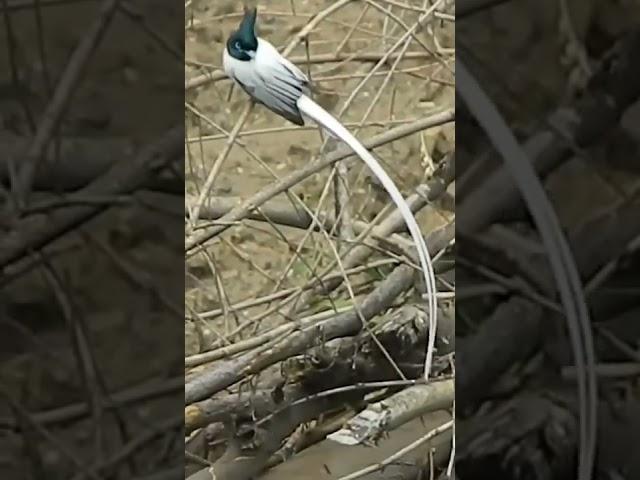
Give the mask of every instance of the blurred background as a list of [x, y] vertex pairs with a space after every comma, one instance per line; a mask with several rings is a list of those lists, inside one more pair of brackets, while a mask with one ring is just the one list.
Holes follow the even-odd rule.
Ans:
[[[169, 474], [182, 464], [183, 452], [176, 436], [181, 437], [183, 297], [183, 168], [182, 159], [183, 53], [182, 3], [149, 1], [127, 2], [84, 0], [7, 0], [0, 3], [0, 277], [0, 477], [10, 479], [146, 478], [148, 474]], [[19, 195], [16, 180], [26, 166], [35, 167], [28, 195]], [[153, 161], [141, 154], [152, 145], [158, 157]]]

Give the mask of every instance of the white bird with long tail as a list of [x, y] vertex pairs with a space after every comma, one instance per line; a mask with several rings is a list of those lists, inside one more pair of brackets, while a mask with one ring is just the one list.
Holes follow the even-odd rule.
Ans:
[[229, 36], [223, 56], [223, 63], [226, 74], [239, 86], [256, 101], [293, 123], [301, 126], [305, 124], [305, 118], [311, 119], [332, 135], [347, 144], [366, 164], [388, 193], [402, 215], [415, 244], [423, 273], [427, 290], [429, 334], [425, 366], [425, 380], [429, 375], [434, 346], [437, 321], [436, 288], [435, 276], [430, 255], [418, 225], [409, 207], [395, 184], [372, 154], [335, 118], [310, 98], [309, 80], [303, 72], [280, 54], [276, 48], [267, 41], [256, 36], [255, 29], [257, 9], [247, 9], [238, 29]]

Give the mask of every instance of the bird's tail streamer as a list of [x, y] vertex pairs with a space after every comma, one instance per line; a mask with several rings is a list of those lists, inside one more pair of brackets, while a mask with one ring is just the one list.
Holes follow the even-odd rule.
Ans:
[[303, 94], [297, 102], [298, 107], [302, 114], [308, 117], [349, 146], [369, 168], [385, 189], [400, 212], [414, 241], [423, 273], [427, 290], [429, 330], [424, 374], [425, 380], [429, 378], [435, 343], [437, 324], [436, 286], [435, 276], [430, 255], [416, 220], [408, 205], [396, 185], [373, 155], [335, 118], [309, 97]]

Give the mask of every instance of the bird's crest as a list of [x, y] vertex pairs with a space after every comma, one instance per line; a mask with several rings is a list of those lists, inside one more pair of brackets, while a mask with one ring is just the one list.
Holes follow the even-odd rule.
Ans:
[[257, 18], [257, 8], [250, 8], [245, 5], [244, 8], [244, 15], [238, 29], [238, 32], [242, 38], [246, 41], [255, 41], [256, 37], [255, 31], [255, 27]]

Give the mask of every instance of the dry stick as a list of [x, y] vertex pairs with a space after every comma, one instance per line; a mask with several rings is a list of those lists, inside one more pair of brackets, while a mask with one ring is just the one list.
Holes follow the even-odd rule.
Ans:
[[74, 355], [91, 411], [91, 425], [94, 431], [95, 438], [94, 451], [93, 455], [98, 459], [102, 460], [103, 445], [104, 441], [102, 427], [104, 415], [104, 397], [107, 392], [103, 389], [104, 385], [100, 381], [96, 359], [87, 335], [86, 326], [79, 317], [77, 308], [55, 269], [44, 256], [40, 255], [43, 261], [45, 276], [54, 294], [65, 319], [67, 328], [70, 333]]
[[[386, 388], [403, 387], [411, 388], [416, 386], [423, 387], [426, 385], [422, 379], [408, 379], [404, 378], [399, 380], [370, 381], [353, 383], [348, 385], [343, 385], [314, 393], [308, 394], [296, 399], [259, 419], [255, 424], [258, 426], [266, 423], [278, 413], [294, 406], [300, 405], [318, 398], [334, 396], [341, 393], [350, 392], [360, 390], [378, 390]], [[450, 406], [452, 402], [448, 399], [444, 399], [445, 406]], [[441, 381], [450, 381], [450, 377], [445, 379], [438, 379]], [[399, 393], [401, 394], [408, 391], [408, 388]], [[372, 431], [370, 437], [376, 436]], [[389, 425], [392, 429], [398, 426]], [[410, 407], [406, 404], [406, 408]], [[430, 384], [435, 386], [435, 383]], [[389, 419], [393, 422], [394, 419]], [[439, 408], [433, 410], [439, 410]]]
[[75, 465], [78, 470], [86, 472], [89, 477], [95, 480], [101, 480], [101, 478], [89, 469], [74, 450], [70, 449], [62, 439], [53, 435], [48, 429], [44, 428], [22, 404], [14, 399], [5, 389], [0, 383], [0, 398], [4, 398], [5, 403], [9, 405], [23, 420], [34, 433], [44, 439], [46, 443], [50, 445], [53, 450], [59, 452], [61, 456], [65, 457]]
[[[228, 306], [230, 302], [229, 295], [221, 278], [219, 266], [216, 268], [217, 261], [213, 253], [205, 250], [204, 255], [210, 269], [212, 276], [215, 280], [215, 285], [218, 297], [222, 305], [224, 320], [224, 334], [218, 333], [214, 327], [212, 331], [216, 332], [217, 336], [228, 344], [230, 343], [227, 337], [229, 330], [229, 324], [230, 322], [228, 312]], [[198, 314], [197, 319], [203, 323], [203, 325], [208, 326], [206, 322]]]
[[460, 19], [483, 11], [490, 8], [509, 2], [511, 0], [456, 0], [456, 18]]
[[593, 474], [593, 466], [597, 436], [597, 383], [593, 369], [595, 358], [588, 311], [577, 268], [552, 206], [525, 152], [519, 144], [492, 102], [462, 62], [458, 62], [457, 69], [459, 91], [469, 108], [481, 125], [497, 150], [501, 155], [509, 172], [513, 177], [529, 208], [543, 240], [564, 308], [567, 314], [567, 321], [574, 357], [580, 371], [578, 394], [581, 420], [580, 425], [580, 445], [578, 469], [578, 479], [589, 480]]
[[610, 343], [620, 352], [635, 362], [640, 364], [640, 352], [636, 350], [630, 346], [608, 330], [605, 326], [596, 326], [597, 332], [600, 336], [607, 340]]
[[[514, 364], [524, 361], [540, 345], [544, 331], [544, 307], [551, 311], [562, 311], [543, 299], [530, 297], [524, 292], [519, 293], [500, 305], [491, 316], [475, 334], [457, 345], [456, 361], [459, 367], [457, 373], [456, 390], [461, 410], [480, 401], [487, 391], [487, 385], [493, 384], [498, 377]], [[625, 252], [625, 245], [636, 236], [640, 225], [639, 216], [640, 204], [637, 200], [600, 215], [586, 224], [570, 237], [572, 245], [580, 246], [575, 248], [577, 262], [583, 278], [589, 278], [603, 265]], [[513, 318], [518, 318], [520, 322], [513, 324]], [[611, 236], [606, 232], [616, 232]], [[456, 291], [458, 300], [460, 295]], [[529, 298], [533, 301], [525, 301]]]
[[[34, 7], [34, 0], [12, 0], [8, 7], [8, 12], [18, 12], [24, 10], [32, 10]], [[95, 0], [40, 0], [40, 4], [41, 8], [80, 3], [95, 2]]]
[[[156, 381], [152, 383], [135, 386], [112, 394], [111, 393], [109, 401], [105, 406], [106, 409], [111, 409], [116, 407], [139, 402], [146, 401], [178, 391], [184, 390], [184, 378], [181, 374], [179, 377], [160, 382]], [[33, 420], [44, 426], [68, 422], [79, 419], [90, 413], [90, 407], [84, 402], [67, 405], [51, 410], [32, 413]], [[10, 418], [0, 418], [0, 428], [15, 429], [17, 426], [15, 420]]]
[[278, 450], [284, 440], [302, 424], [308, 423], [326, 411], [338, 408], [349, 398], [355, 394], [349, 392], [340, 397], [320, 397], [311, 401], [281, 412], [265, 427], [258, 430], [258, 436], [262, 432], [268, 432], [268, 435], [263, 435], [264, 441], [255, 442], [253, 447], [246, 448], [235, 437], [230, 443], [224, 455], [216, 461], [213, 468], [203, 476], [196, 474], [190, 476], [187, 480], [210, 480], [214, 478], [221, 480], [250, 480], [260, 477], [260, 472], [267, 463], [272, 454]]
[[[429, 315], [430, 321], [429, 336], [427, 350], [427, 354], [425, 358], [425, 378], [427, 378], [430, 367], [433, 349], [435, 342], [435, 334], [436, 312]], [[344, 264], [347, 268], [361, 263], [369, 255], [370, 251], [367, 247], [357, 247], [349, 251], [345, 257]], [[405, 222], [401, 215], [395, 215], [400, 212], [396, 211], [385, 222], [376, 228], [376, 232], [380, 235], [388, 234], [396, 229], [399, 223]], [[452, 178], [442, 180], [438, 179], [433, 184], [433, 188], [429, 188], [428, 196], [430, 200], [437, 198]], [[317, 288], [313, 291], [305, 292], [297, 304], [298, 307], [307, 303], [313, 294], [318, 292]], [[335, 281], [324, 282], [331, 290], [337, 288], [342, 279], [336, 277]], [[424, 200], [422, 204], [413, 205], [417, 210], [428, 203]], [[329, 291], [325, 285], [321, 285], [322, 291], [320, 291], [326, 295]], [[452, 171], [448, 171], [444, 175], [451, 175]], [[411, 200], [407, 203], [411, 204]]]
[[355, 31], [360, 25], [370, 6], [365, 4], [364, 8], [361, 11], [356, 21], [347, 33], [336, 49], [335, 55], [338, 56], [342, 51], [353, 35]]
[[[543, 177], [570, 159], [575, 149], [587, 149], [618, 123], [624, 112], [640, 98], [640, 62], [635, 61], [635, 56], [640, 49], [640, 32], [634, 32], [619, 42], [620, 51], [613, 54], [613, 58], [597, 73], [598, 81], [588, 88], [589, 92], [580, 99], [569, 109], [559, 109], [544, 122], [546, 127], [528, 139], [524, 146], [537, 172]], [[461, 206], [457, 210], [460, 216], [460, 227], [470, 233], [481, 230], [500, 219], [505, 211], [522, 204], [520, 194], [509, 174], [504, 168], [499, 168], [490, 174], [483, 176], [483, 182], [463, 197]], [[551, 126], [559, 121], [566, 124], [562, 132]]]
[[183, 48], [181, 45], [175, 45], [161, 32], [147, 21], [146, 14], [143, 13], [139, 7], [132, 5], [132, 2], [120, 3], [120, 10], [134, 22], [138, 24], [143, 31], [162, 48], [167, 52], [173, 55], [180, 63], [183, 67], [185, 61], [184, 57]]
[[88, 469], [89, 473], [80, 472], [71, 479], [74, 480], [83, 480], [88, 475], [94, 477], [103, 478], [111, 473], [122, 463], [131, 457], [137, 451], [148, 445], [156, 437], [164, 433], [167, 430], [181, 429], [183, 422], [183, 418], [182, 416], [163, 421], [133, 438], [119, 451], [113, 455], [104, 462], [94, 462]]
[[[399, 60], [406, 56], [407, 43], [416, 30], [429, 18], [435, 8], [443, 0], [438, 0], [437, 3], [432, 6], [430, 10], [424, 13], [411, 28], [408, 28], [404, 35], [393, 44], [380, 58], [376, 64], [365, 77], [351, 93], [338, 113], [336, 118], [340, 118], [355, 98], [358, 93], [379, 68], [389, 60], [392, 55], [401, 45], [405, 44], [403, 51], [396, 54], [396, 59], [395, 64], [390, 73], [392, 73]], [[366, 116], [363, 121], [366, 121]]]
[[[387, 39], [389, 23], [389, 15], [387, 15], [387, 13], [391, 13], [393, 8], [392, 6], [388, 6], [387, 10], [382, 13], [386, 14], [384, 16], [384, 20], [382, 32], [382, 46], [386, 51], [387, 45]], [[367, 1], [366, 5], [368, 8], [369, 4]]]
[[[340, 259], [340, 255], [332, 243], [325, 229], [320, 229], [320, 231], [325, 237], [331, 249], [341, 274], [341, 279], [346, 285], [350, 297], [353, 303], [356, 312], [360, 318], [363, 326], [368, 329], [367, 321], [362, 314], [356, 302], [355, 296], [348, 277]], [[387, 359], [399, 374], [401, 378], [405, 378], [402, 373], [384, 347], [379, 343], [377, 338], [373, 336], [374, 339], [380, 349]], [[310, 227], [305, 238], [305, 240], [314, 229]], [[321, 278], [316, 276], [322, 286], [323, 283]], [[328, 182], [325, 186], [325, 192], [327, 191], [329, 184]]]
[[[425, 9], [424, 7], [420, 7], [413, 5], [408, 4], [399, 2], [392, 0], [379, 0], [381, 1], [388, 4], [392, 6], [396, 6], [404, 10], [408, 10], [417, 12], [422, 13], [424, 13]], [[435, 12], [438, 13], [442, 13], [440, 12]]]
[[[84, 198], [94, 196], [123, 195], [134, 191], [147, 183], [150, 178], [167, 165], [184, 154], [184, 132], [182, 124], [163, 134], [159, 140], [143, 149], [130, 161], [118, 162], [106, 173], [78, 192], [78, 195]], [[4, 269], [10, 264], [21, 259], [32, 251], [41, 249], [54, 240], [92, 218], [107, 208], [105, 204], [93, 205], [73, 205], [72, 206], [45, 214], [39, 214], [26, 217], [17, 222], [15, 229], [0, 238], [0, 268]]]
[[[383, 54], [370, 52], [352, 53], [341, 53], [337, 52], [335, 53], [317, 54], [309, 57], [305, 56], [292, 56], [289, 60], [296, 64], [302, 65], [307, 64], [314, 64], [335, 63], [347, 61], [372, 62], [377, 62], [381, 59]], [[215, 83], [224, 80], [228, 80], [228, 78], [222, 70], [216, 70], [208, 74], [200, 75], [186, 81], [185, 88], [187, 90], [195, 88], [211, 83]], [[405, 56], [405, 60], [423, 60], [432, 58], [432, 55], [427, 52], [408, 52]], [[392, 54], [388, 57], [391, 59], [396, 58], [396, 54]]]
[[[294, 249], [292, 244], [289, 241], [285, 235], [281, 235], [281, 239], [288, 245], [289, 249], [294, 252], [288, 264], [287, 264], [272, 292], [278, 291], [282, 283], [286, 278], [291, 268], [293, 268], [295, 258], [298, 258], [304, 265], [310, 273], [310, 277], [312, 277], [314, 282], [324, 283], [322, 277], [317, 274], [316, 271], [321, 262], [322, 258], [323, 252], [319, 252], [312, 266], [307, 262], [301, 254], [304, 240], [310, 236], [313, 229], [309, 228], [305, 234], [303, 241]], [[321, 229], [319, 231], [324, 234], [328, 242], [331, 242], [327, 233]], [[328, 299], [333, 309], [337, 308], [332, 299], [328, 297]], [[319, 204], [316, 210], [319, 210], [320, 206]], [[328, 188], [323, 193], [323, 194], [327, 192]], [[315, 219], [313, 223], [317, 223]], [[317, 250], [321, 250], [318, 247]], [[276, 305], [276, 311], [278, 310]]]
[[265, 466], [265, 472], [274, 468], [288, 461], [297, 453], [313, 446], [323, 441], [327, 435], [339, 429], [343, 422], [347, 420], [353, 414], [347, 410], [337, 415], [332, 416], [330, 419], [315, 423], [309, 430], [306, 425], [300, 425], [296, 431], [286, 439], [281, 448], [272, 455]]
[[395, 453], [379, 463], [365, 468], [351, 474], [339, 478], [338, 480], [355, 480], [382, 469], [386, 466], [394, 462], [411, 451], [417, 448], [431, 440], [438, 435], [452, 428], [453, 426], [453, 419], [440, 426], [432, 430], [419, 439], [413, 442]]
[[[207, 18], [203, 20], [197, 20], [189, 22], [186, 27], [188, 29], [200, 27], [202, 25], [210, 24], [225, 20], [241, 18], [244, 13], [232, 13], [228, 14], [213, 16]], [[274, 11], [263, 9], [261, 12], [262, 16], [281, 17], [286, 17], [288, 18], [292, 16], [290, 13]], [[335, 19], [326, 19], [327, 24], [337, 25], [341, 27], [349, 28], [353, 25], [351, 21], [343, 21]], [[381, 33], [361, 26], [357, 28], [358, 32], [372, 36], [377, 39], [382, 37]], [[303, 17], [309, 19], [314, 18], [316, 14], [312, 13], [308, 13], [304, 14], [299, 14], [298, 17]], [[316, 42], [328, 42], [328, 40], [319, 40]]]
[[[239, 119], [234, 127], [228, 140], [223, 149], [218, 156], [213, 167], [208, 174], [193, 211], [190, 219], [193, 226], [198, 222], [199, 214], [201, 208], [212, 187], [218, 172], [222, 164], [229, 154], [237, 136], [244, 125], [255, 103], [253, 100], [250, 100], [241, 114]], [[348, 4], [352, 0], [341, 0], [334, 3], [329, 7], [316, 15], [289, 43], [282, 53], [286, 57], [298, 43], [302, 40], [325, 18], [344, 6]]]
[[[272, 391], [279, 381], [278, 379], [269, 380], [257, 390], [220, 394], [190, 405], [185, 410], [185, 425], [188, 432], [231, 417], [251, 412], [252, 418], [260, 419], [258, 424], [263, 424], [267, 419], [282, 410], [308, 401], [321, 396], [330, 396], [338, 393], [362, 389], [377, 390], [383, 388], [416, 385], [420, 385], [424, 392], [417, 397], [424, 399], [419, 404], [402, 402], [396, 403], [395, 415], [379, 427], [387, 431], [395, 428], [406, 421], [415, 414], [420, 415], [427, 411], [450, 407], [452, 403], [453, 387], [452, 376], [439, 378], [426, 384], [422, 378], [415, 380], [389, 380], [394, 377], [394, 372], [383, 364], [384, 360], [378, 356], [373, 362], [355, 363], [354, 370], [336, 365], [335, 375], [330, 374], [322, 381], [322, 385], [309, 389], [309, 385], [297, 382], [285, 385], [282, 389], [282, 399], [273, 396]], [[362, 342], [369, 344], [368, 335], [360, 335], [345, 340], [345, 350], [337, 354], [343, 365], [349, 366], [353, 363], [351, 351]], [[417, 336], [410, 341], [400, 358], [412, 357], [426, 330], [423, 324], [416, 330]], [[395, 342], [402, 329], [398, 330], [399, 325], [394, 325], [395, 335], [386, 337], [385, 345], [389, 346]], [[351, 384], [355, 374], [361, 380], [355, 384]], [[321, 353], [325, 347], [321, 345], [316, 347]], [[389, 316], [390, 323], [395, 314]], [[314, 355], [313, 349], [309, 354]]]
[[[320, 212], [315, 218], [305, 211], [293, 207], [289, 202], [269, 201], [264, 205], [249, 213], [246, 218], [255, 221], [273, 223], [288, 227], [305, 230], [312, 228], [316, 231], [323, 229], [332, 231], [335, 219], [331, 215]], [[201, 219], [214, 221], [223, 217], [242, 201], [241, 197], [213, 196], [210, 206], [204, 208], [201, 214]], [[353, 220], [353, 232], [359, 235], [366, 231], [376, 240], [380, 239], [373, 232], [373, 224], [360, 220]], [[395, 233], [389, 237], [385, 236], [384, 240], [388, 240], [392, 243], [400, 243], [405, 238]], [[416, 191], [425, 191], [429, 189], [428, 185], [422, 184], [417, 187]], [[185, 211], [192, 200], [188, 195], [185, 205]]]
[[[270, 200], [247, 215], [245, 219], [257, 221], [272, 223], [304, 230], [311, 228], [317, 230], [322, 228], [332, 232], [335, 220], [333, 215], [323, 212], [319, 212], [314, 216], [294, 206], [289, 202]], [[242, 202], [242, 197], [220, 196], [211, 196], [211, 206], [204, 207], [201, 213], [201, 219], [215, 221], [221, 218]], [[354, 220], [354, 231], [358, 233], [369, 228], [369, 223], [359, 220]], [[188, 205], [194, 201], [193, 197], [187, 196], [185, 204], [185, 212], [188, 208]]]
[[[334, 182], [335, 198], [335, 216], [336, 222], [335, 226], [338, 233], [343, 233], [347, 240], [353, 240], [354, 234], [352, 227], [353, 217], [349, 204], [350, 196], [348, 192], [348, 170], [346, 166], [343, 162], [337, 162], [332, 173]], [[336, 53], [340, 52], [344, 47], [362, 21], [368, 9], [368, 5], [365, 5], [356, 21], [352, 27], [347, 33], [336, 49]], [[342, 251], [343, 245], [339, 245]]]
[[[17, 59], [18, 47], [14, 31], [12, 19], [8, 7], [8, 0], [2, 0], [3, 19], [4, 27], [6, 31], [6, 46], [8, 57], [8, 63], [11, 74], [11, 83], [14, 90], [18, 97], [18, 101], [23, 111], [27, 123], [31, 131], [35, 130], [35, 123], [31, 109], [28, 102], [27, 93], [21, 88], [20, 83]], [[12, 175], [15, 174], [12, 167]], [[11, 166], [14, 167], [13, 163], [11, 160]]]
[[268, 272], [263, 269], [254, 261], [254, 257], [244, 252], [231, 241], [227, 238], [223, 238], [222, 241], [235, 255], [238, 259], [247, 264], [254, 270], [271, 283], [275, 285], [276, 280], [270, 276]]
[[[319, 219], [320, 211], [324, 202], [328, 195], [331, 177], [333, 177], [335, 172], [332, 171], [327, 182], [325, 184], [321, 193], [314, 213], [312, 215], [305, 206], [305, 211], [311, 215], [312, 222], [308, 226], [304, 236], [295, 248], [291, 248], [293, 254], [290, 260], [283, 270], [280, 278], [278, 282], [274, 287], [272, 291], [274, 292], [279, 289], [281, 284], [286, 278], [290, 270], [294, 264], [295, 258], [302, 258], [300, 255], [308, 238], [309, 238], [314, 230], [314, 225], [321, 225], [321, 221]], [[309, 270], [315, 278], [321, 278], [314, 274], [322, 258], [322, 250], [318, 248], [312, 249], [318, 251], [318, 255], [312, 268], [309, 268]]]
[[[185, 248], [188, 257], [193, 256], [205, 242], [217, 236], [238, 221], [244, 218], [253, 210], [278, 194], [283, 192], [303, 180], [339, 160], [349, 157], [354, 154], [345, 146], [315, 162], [307, 164], [302, 168], [284, 177], [279, 181], [257, 193], [235, 208], [219, 220], [220, 225], [194, 236], [187, 240]], [[395, 128], [384, 133], [373, 137], [363, 143], [365, 147], [371, 149], [428, 128], [450, 122], [454, 120], [455, 113], [452, 108], [445, 111], [417, 121], [411, 124]]]
[[[373, 100], [372, 100], [355, 130], [355, 133], [359, 132], [360, 128], [367, 120], [373, 109], [377, 104], [385, 88], [405, 53], [410, 44], [410, 39], [407, 39], [401, 51], [387, 73]], [[355, 98], [355, 94], [372, 76], [381, 63], [378, 63], [371, 72], [369, 72], [348, 99], [340, 110], [339, 115], [342, 115], [346, 110], [350, 104]], [[338, 162], [336, 166], [337, 168], [341, 168], [346, 171], [346, 167], [343, 162]], [[390, 50], [391, 52], [397, 45]]]
[[[623, 362], [619, 363], [600, 363], [595, 365], [595, 374], [600, 377], [614, 379], [619, 378], [636, 377], [640, 375], [640, 363], [636, 362]], [[561, 374], [563, 378], [567, 379], [576, 380], [580, 375], [579, 370], [575, 365], [562, 367]]]
[[[373, 442], [385, 432], [390, 432], [404, 424], [425, 414], [439, 410], [451, 408], [455, 399], [453, 377], [447, 378], [440, 377], [428, 383], [421, 383], [422, 379], [417, 381], [409, 380], [404, 385], [398, 381], [396, 386], [408, 386], [398, 392], [373, 403], [369, 403], [366, 408], [343, 424], [341, 430], [336, 434], [332, 435], [330, 439], [345, 444]], [[393, 387], [392, 382], [378, 382], [381, 388]], [[371, 385], [370, 381], [356, 384], [363, 387]]]
[[[241, 148], [245, 150], [247, 154], [261, 165], [264, 169], [268, 171], [275, 180], [278, 180], [278, 175], [256, 154], [243, 143], [237, 140], [235, 141]], [[224, 133], [228, 138], [231, 134], [227, 132], [210, 119], [188, 103], [185, 104], [187, 108], [200, 118]], [[302, 200], [298, 197], [288, 192], [286, 192], [292, 204], [298, 205], [309, 215], [314, 216]], [[189, 211], [196, 202], [190, 201], [185, 203], [186, 211], [186, 215], [189, 216]], [[291, 265], [300, 255], [301, 245], [295, 252], [291, 260]], [[289, 267], [287, 267], [281, 279], [276, 284], [273, 291], [277, 290]], [[320, 205], [316, 210], [315, 216], [317, 216]], [[324, 196], [321, 196], [320, 203], [321, 204]], [[201, 209], [199, 216], [203, 213]], [[281, 237], [286, 238], [282, 233]], [[213, 202], [208, 202], [210, 206]], [[271, 223], [269, 219], [265, 219], [268, 221]]]
[[[267, 217], [266, 219], [276, 230], [280, 234], [281, 238], [289, 247], [294, 253], [290, 261], [285, 268], [280, 278], [274, 287], [273, 292], [277, 291], [280, 287], [281, 283], [285, 278], [289, 270], [293, 265], [295, 258], [299, 258], [309, 270], [314, 278], [314, 281], [318, 281], [322, 285], [323, 279], [315, 273], [317, 265], [321, 262], [321, 257], [319, 256], [312, 268], [300, 254], [304, 244], [314, 230], [314, 225], [319, 225], [320, 221], [318, 217], [322, 204], [327, 194], [330, 183], [327, 181], [320, 197], [315, 213], [312, 213], [310, 209], [298, 198], [287, 193], [292, 202], [299, 204], [306, 213], [311, 216], [312, 221], [304, 237], [295, 249], [293, 247], [287, 239], [275, 226]], [[330, 242], [326, 231], [322, 229], [317, 230], [324, 234], [328, 242]], [[332, 300], [329, 299], [334, 307]]]
[[[229, 311], [233, 312], [236, 311], [257, 306], [277, 300], [299, 290], [299, 287], [292, 287], [257, 298], [246, 299], [229, 306]], [[390, 265], [396, 265], [401, 263], [399, 259], [391, 258], [387, 258], [346, 270], [347, 274], [357, 274], [372, 269]], [[223, 314], [223, 309], [220, 308], [197, 314], [199, 317], [204, 319], [217, 317]], [[312, 281], [303, 287], [303, 289], [311, 288], [315, 285]], [[314, 315], [321, 315], [322, 312]], [[254, 341], [255, 337], [249, 340]], [[214, 345], [213, 348], [220, 348]], [[334, 276], [340, 275], [338, 272]], [[443, 291], [443, 296], [447, 293]], [[503, 288], [501, 292], [506, 291]], [[235, 333], [234, 331], [231, 336]]]
[[[360, 128], [367, 120], [373, 109], [377, 104], [387, 84], [407, 50], [410, 44], [410, 39], [407, 40], [400, 53], [397, 57], [386, 76], [376, 95], [365, 112], [355, 132], [358, 132]], [[344, 207], [341, 213], [338, 209], [337, 217], [347, 214], [344, 221], [348, 222], [351, 216], [346, 206], [348, 203], [349, 198], [346, 192], [343, 193], [343, 202]], [[341, 175], [346, 178], [347, 167], [343, 162], [337, 162], [335, 167], [338, 172], [338, 179]], [[349, 105], [350, 101], [354, 99], [355, 95], [352, 95], [341, 109], [339, 114], [341, 114], [346, 110]], [[375, 71], [379, 64], [374, 67], [374, 70], [365, 77], [361, 84], [356, 90], [368, 80]]]
[[[371, 0], [365, 0], [367, 4], [384, 13], [386, 19], [391, 18], [395, 23], [395, 25], [400, 25], [411, 37], [414, 40], [432, 57], [437, 57], [435, 53], [417, 36], [415, 28], [411, 28], [392, 12], [384, 9], [385, 8]], [[421, 13], [425, 14], [429, 17], [435, 15], [435, 8], [443, 1], [441, 0], [435, 4], [430, 8], [434, 9], [429, 11], [425, 9]], [[446, 66], [446, 64], [440, 60], [439, 60], [441, 64]], [[420, 24], [424, 23], [424, 19]]]
[[19, 202], [25, 202], [31, 190], [35, 173], [50, 139], [58, 125], [67, 107], [69, 101], [77, 86], [91, 56], [95, 51], [118, 7], [120, 0], [104, 0], [99, 16], [74, 51], [65, 70], [58, 83], [52, 99], [43, 114], [31, 146], [22, 160], [22, 166], [18, 172], [18, 177], [13, 188]]
[[[274, 171], [257, 155], [242, 143], [236, 140], [237, 143], [253, 158], [262, 166], [277, 180], [279, 178]], [[278, 289], [281, 281], [284, 278], [289, 267], [286, 268], [280, 280], [276, 281], [272, 279], [261, 269], [247, 258], [244, 258], [241, 254], [241, 258], [245, 261], [248, 261], [258, 272], [265, 276], [274, 283], [274, 292]], [[228, 136], [230, 135], [206, 116], [188, 103], [185, 104], [187, 108], [200, 118], [204, 119], [209, 124], [222, 131]], [[304, 211], [310, 215], [312, 215], [310, 211], [302, 201], [296, 196], [287, 193], [292, 202], [301, 206]], [[291, 266], [296, 259], [300, 257], [301, 244], [292, 257], [290, 264]], [[193, 202], [187, 202], [184, 206], [187, 207], [187, 215]], [[229, 244], [229, 245], [236, 254], [241, 253], [233, 245]], [[286, 240], [285, 236], [279, 232], [282, 238]], [[278, 231], [276, 226], [272, 225], [276, 231]], [[310, 271], [315, 271], [311, 267]], [[271, 223], [269, 219], [265, 219]]]
[[[60, 141], [60, 158], [54, 162], [49, 155], [53, 149], [46, 150], [44, 162], [39, 167], [32, 186], [36, 189], [61, 191], [68, 190], [73, 190], [81, 187], [101, 174], [112, 164], [131, 150], [131, 142], [121, 138], [62, 137]], [[0, 135], [0, 149], [3, 153], [0, 163], [0, 183], [8, 183], [10, 179], [9, 174], [10, 168], [9, 157], [28, 149], [31, 139], [25, 136], [16, 135], [3, 131]]]
[[185, 461], [189, 462], [190, 461], [199, 465], [199, 466], [208, 467], [212, 466], [213, 464], [207, 460], [186, 450], [185, 451], [184, 453], [185, 457]]
[[588, 54], [584, 45], [580, 40], [575, 28], [575, 21], [572, 16], [567, 0], [559, 0], [559, 33], [569, 38], [565, 38], [571, 46], [572, 56], [577, 57], [577, 62], [579, 66], [583, 71], [582, 73], [587, 77], [591, 77], [593, 73], [589, 60]]
[[[313, 131], [317, 130], [317, 126], [313, 125], [304, 126], [290, 125], [292, 126], [285, 125], [277, 127], [273, 127], [241, 131], [238, 136], [239, 138], [256, 135], [261, 135], [279, 133], [285, 133], [293, 131]], [[359, 126], [366, 127], [372, 127], [387, 128], [393, 125], [399, 125], [408, 124], [417, 120], [414, 116], [412, 118], [389, 120], [382, 121], [378, 120], [369, 121], [361, 125], [359, 122], [344, 122], [343, 125], [350, 128]], [[204, 135], [196, 137], [187, 137], [186, 142], [190, 144], [205, 141], [217, 141], [226, 139], [230, 135], [227, 133]], [[330, 77], [330, 80], [340, 80], [360, 78], [365, 77], [367, 74], [356, 74], [352, 75], [347, 75]], [[417, 67], [414, 69], [398, 70], [398, 73], [405, 73], [408, 71], [414, 71], [426, 68], [424, 67]], [[374, 74], [374, 76], [379, 76], [386, 75], [385, 71]]]
[[[296, 322], [288, 322], [271, 329], [259, 335], [251, 337], [224, 347], [220, 347], [210, 351], [189, 356], [185, 358], [185, 368], [193, 367], [237, 354], [265, 344], [269, 341], [287, 334], [295, 329], [296, 327], [305, 326], [316, 322], [318, 315], [324, 316], [321, 311], [320, 314], [316, 314]], [[233, 305], [228, 308], [232, 311], [249, 306], [256, 305], [277, 299], [290, 293], [297, 289], [293, 288], [266, 297], [255, 301], [247, 301], [237, 305]], [[367, 265], [345, 271], [347, 273], [357, 273], [373, 267], [372, 265]], [[386, 265], [398, 262], [395, 260], [383, 260], [376, 263], [379, 265]], [[327, 313], [332, 315], [339, 312], [330, 309]], [[207, 315], [201, 314], [201, 318], [207, 318]], [[217, 312], [223, 309], [219, 309], [211, 312]]]

